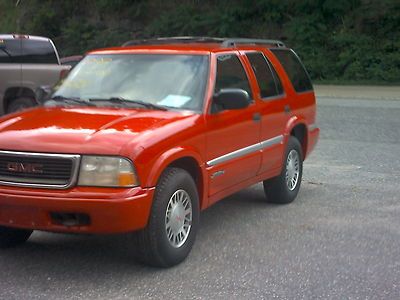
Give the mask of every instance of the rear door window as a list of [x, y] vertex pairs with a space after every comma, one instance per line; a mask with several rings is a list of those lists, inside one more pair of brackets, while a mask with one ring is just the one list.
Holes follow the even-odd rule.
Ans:
[[275, 69], [271, 63], [269, 63], [270, 68], [274, 76], [277, 90], [278, 95], [280, 95], [284, 93], [284, 92], [281, 80], [278, 74]]
[[58, 64], [58, 60], [53, 46], [49, 41], [44, 40], [40, 40], [22, 39], [22, 54], [21, 61], [22, 63], [37, 64]]
[[296, 92], [303, 92], [313, 90], [312, 84], [309, 76], [306, 70], [296, 54], [292, 50], [286, 49], [270, 49], [279, 60], [286, 72]]
[[217, 74], [215, 86], [215, 92], [219, 92], [221, 89], [230, 88], [236, 88], [245, 90], [249, 95], [251, 99], [252, 95], [250, 85], [247, 76], [243, 67], [237, 55], [232, 54], [224, 55], [217, 56]]
[[20, 59], [21, 51], [21, 41], [18, 39], [0, 39], [0, 63], [19, 63]]
[[249, 60], [256, 77], [260, 90], [260, 94], [261, 98], [266, 98], [275, 97], [283, 93], [282, 85], [279, 78], [273, 68], [262, 53], [258, 52], [253, 52], [245, 54]]

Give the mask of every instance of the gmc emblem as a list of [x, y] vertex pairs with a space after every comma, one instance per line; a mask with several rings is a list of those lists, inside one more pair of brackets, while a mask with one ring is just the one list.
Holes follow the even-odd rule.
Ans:
[[22, 173], [34, 173], [39, 174], [43, 173], [43, 166], [42, 164], [26, 163], [12, 162], [8, 162], [7, 165], [7, 169], [9, 172]]

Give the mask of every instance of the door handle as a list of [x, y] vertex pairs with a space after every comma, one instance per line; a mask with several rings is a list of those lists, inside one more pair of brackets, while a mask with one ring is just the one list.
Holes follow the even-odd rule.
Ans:
[[261, 114], [259, 113], [254, 113], [253, 116], [253, 121], [257, 122], [261, 121]]
[[285, 105], [284, 108], [284, 112], [288, 114], [289, 113], [291, 112], [291, 109], [289, 105]]

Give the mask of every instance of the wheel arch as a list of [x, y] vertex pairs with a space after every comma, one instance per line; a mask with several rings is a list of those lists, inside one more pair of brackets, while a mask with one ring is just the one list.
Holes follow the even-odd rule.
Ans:
[[308, 131], [305, 118], [295, 116], [290, 119], [287, 125], [285, 133], [286, 139], [286, 143], [287, 143], [289, 136], [293, 136], [298, 139], [301, 145], [303, 153], [303, 161], [306, 157], [308, 145]]
[[145, 183], [143, 183], [147, 186], [152, 187], [156, 186], [162, 173], [169, 167], [173, 167], [180, 168], [188, 172], [193, 179], [197, 187], [199, 197], [200, 207], [202, 209], [206, 203], [205, 204], [204, 198], [206, 194], [205, 192], [205, 178], [207, 178], [205, 172], [204, 164], [201, 163], [202, 161], [201, 157], [195, 152], [188, 149], [180, 148], [175, 148], [166, 152], [157, 159], [153, 166]]
[[33, 99], [36, 103], [36, 96], [35, 92], [31, 89], [27, 87], [10, 87], [5, 91], [3, 99], [3, 112], [7, 111], [7, 108], [10, 103], [14, 100], [21, 97], [25, 97]]

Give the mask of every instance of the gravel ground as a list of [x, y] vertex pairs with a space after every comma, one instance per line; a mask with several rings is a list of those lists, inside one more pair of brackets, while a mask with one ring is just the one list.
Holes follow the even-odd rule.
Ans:
[[27, 244], [17, 249], [0, 251], [0, 299], [258, 299], [400, 299], [400, 186], [398, 182], [400, 175], [400, 101], [386, 100], [382, 97], [375, 99], [338, 95], [326, 97], [317, 89], [319, 106], [318, 121], [321, 131], [321, 138], [316, 150], [305, 163], [302, 188], [296, 201], [290, 205], [280, 206], [265, 203], [262, 188], [259, 184], [231, 196], [213, 206], [202, 214], [200, 231], [193, 251], [184, 263], [174, 268], [163, 270], [145, 267], [134, 262], [124, 244], [125, 236], [103, 237], [60, 235], [45, 233], [35, 233]]

